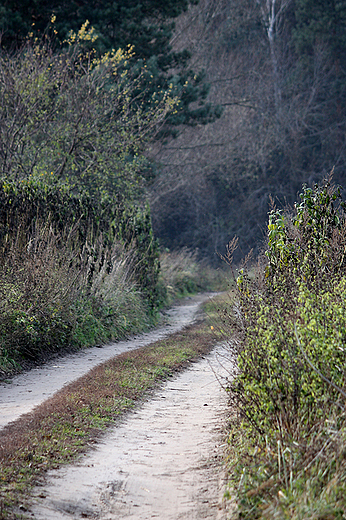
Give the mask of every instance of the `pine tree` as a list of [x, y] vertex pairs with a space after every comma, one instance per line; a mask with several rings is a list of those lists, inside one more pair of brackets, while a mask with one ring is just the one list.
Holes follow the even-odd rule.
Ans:
[[[213, 120], [220, 115], [219, 107], [213, 107], [205, 102], [209, 87], [203, 82], [203, 76], [194, 74], [188, 67], [189, 51], [174, 52], [170, 44], [175, 18], [188, 9], [189, 5], [197, 3], [199, 0], [167, 0], [163, 2], [156, 0], [119, 0], [115, 2], [111, 0], [96, 0], [92, 3], [88, 0], [20, 0], [3, 0], [0, 10], [0, 39], [2, 48], [19, 47], [31, 33], [34, 37], [44, 35], [54, 15], [54, 28], [58, 39], [62, 42], [66, 39], [71, 31], [77, 32], [87, 19], [98, 36], [95, 46], [100, 53], [119, 48], [126, 49], [129, 45], [133, 47], [135, 61], [140, 68], [144, 64], [147, 69], [147, 93], [150, 97], [154, 91], [166, 91], [169, 84], [174, 88], [173, 94], [181, 97], [181, 104], [175, 114], [171, 114], [168, 121], [171, 125], [205, 123]], [[191, 109], [191, 103], [199, 102], [198, 108]], [[144, 95], [140, 99], [144, 101], [148, 98]]]

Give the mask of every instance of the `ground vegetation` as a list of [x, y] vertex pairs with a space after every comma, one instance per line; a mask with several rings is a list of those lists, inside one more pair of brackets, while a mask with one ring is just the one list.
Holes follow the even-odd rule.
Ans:
[[149, 208], [143, 196], [145, 162], [141, 153], [145, 142], [158, 131], [168, 111], [173, 109], [176, 100], [166, 90], [158, 101], [153, 99], [151, 106], [140, 107], [134, 99], [134, 90], [141, 88], [142, 74], [133, 75], [127, 66], [133, 51], [128, 48], [99, 55], [91, 45], [95, 41], [94, 29], [85, 23], [77, 33], [71, 33], [67, 44], [54, 51], [50, 39], [32, 39], [15, 52], [0, 51], [0, 89], [2, 102], [0, 112], [1, 223], [0, 227], [1, 267], [1, 307], [0, 314], [2, 371], [12, 370], [29, 360], [36, 361], [62, 349], [100, 343], [140, 330], [154, 323], [156, 313], [165, 296], [158, 291], [159, 249], [152, 232]]
[[284, 212], [275, 208], [270, 212], [266, 247], [253, 276], [249, 277], [246, 269], [240, 271], [238, 278], [238, 300], [233, 310], [224, 314], [225, 321], [238, 330], [229, 347], [237, 365], [236, 375], [229, 385], [230, 397], [234, 407], [230, 437], [230, 471], [238, 507], [235, 518], [270, 518], [291, 519], [344, 518], [346, 508], [345, 497], [345, 333], [346, 327], [345, 290], [345, 204], [342, 200], [340, 188], [326, 183], [312, 188], [304, 187], [300, 200], [290, 212]]
[[[104, 2], [96, 8], [86, 4], [57, 2], [20, 5], [9, 1], [0, 10], [1, 43], [0, 47], [0, 93], [2, 101], [0, 109], [1, 228], [0, 232], [1, 262], [1, 370], [5, 372], [70, 346], [85, 346], [110, 340], [147, 327], [158, 318], [158, 309], [168, 301], [164, 278], [159, 279], [159, 247], [152, 230], [150, 209], [147, 199], [147, 188], [155, 173], [155, 168], [144, 152], [153, 139], [162, 139], [177, 121], [192, 124], [213, 119], [218, 114], [203, 102], [208, 92], [200, 74], [194, 74], [187, 67], [188, 51], [174, 51], [170, 44], [174, 19], [188, 8], [190, 2], [174, 1], [164, 6], [151, 2], [129, 6]], [[174, 295], [198, 287], [187, 274]]]

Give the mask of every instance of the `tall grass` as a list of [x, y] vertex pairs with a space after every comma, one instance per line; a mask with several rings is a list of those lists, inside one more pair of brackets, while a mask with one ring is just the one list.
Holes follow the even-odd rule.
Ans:
[[145, 329], [150, 321], [147, 304], [141, 295], [133, 276], [132, 253], [115, 241], [111, 248], [106, 248], [100, 239], [94, 246], [86, 242], [81, 250], [75, 248], [77, 227], [57, 233], [47, 218], [45, 222], [36, 221], [31, 237], [28, 242], [26, 232], [19, 226], [13, 240], [6, 247], [6, 254], [2, 256], [0, 263], [0, 372], [7, 373], [32, 361], [42, 360], [63, 349], [89, 346], [121, 337], [129, 333]]
[[159, 283], [167, 289], [166, 304], [177, 298], [202, 291], [226, 291], [229, 287], [229, 274], [224, 270], [212, 268], [205, 263], [198, 260], [198, 255], [196, 251], [192, 251], [186, 248], [179, 249], [181, 250], [169, 251], [165, 250], [160, 253], [160, 276]]
[[120, 244], [115, 242], [110, 250], [106, 249], [100, 241], [97, 250], [96, 260], [89, 257], [86, 279], [87, 283], [81, 292], [81, 296], [77, 301], [74, 307], [76, 322], [74, 333], [74, 340], [85, 346], [99, 342], [103, 342], [123, 337], [130, 333], [141, 331], [146, 329], [155, 322], [155, 317], [136, 282], [134, 265], [136, 258], [132, 250], [126, 252]]
[[4, 182], [0, 194], [0, 375], [9, 373], [47, 358], [63, 350], [101, 344], [145, 329], [157, 322], [160, 306], [170, 303], [174, 297], [221, 286], [223, 275], [198, 264], [195, 254], [185, 251], [162, 255], [161, 281], [159, 281], [159, 261], [158, 246], [152, 234], [149, 208], [128, 207], [115, 199], [113, 206], [99, 204], [86, 197], [78, 197], [54, 184], [48, 185], [36, 180], [25, 182]]

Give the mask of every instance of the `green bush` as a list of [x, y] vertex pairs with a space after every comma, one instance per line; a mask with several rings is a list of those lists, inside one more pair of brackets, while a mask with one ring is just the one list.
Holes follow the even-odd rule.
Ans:
[[[346, 222], [340, 189], [325, 183], [322, 187], [305, 188], [292, 214], [272, 210], [269, 219], [267, 247], [258, 264], [256, 276], [250, 278], [243, 269], [238, 278], [238, 302], [236, 306], [238, 337], [232, 344], [233, 352], [237, 359], [237, 375], [230, 384], [230, 394], [242, 417], [246, 441], [239, 447], [236, 473], [241, 480], [238, 498], [242, 518], [327, 518], [327, 511], [331, 518], [344, 518], [340, 514], [341, 509], [345, 510], [346, 447], [344, 443], [346, 427], [344, 408], [346, 393], [346, 274], [345, 254]], [[341, 457], [336, 464], [336, 454]], [[236, 321], [229, 315], [228, 320]]]

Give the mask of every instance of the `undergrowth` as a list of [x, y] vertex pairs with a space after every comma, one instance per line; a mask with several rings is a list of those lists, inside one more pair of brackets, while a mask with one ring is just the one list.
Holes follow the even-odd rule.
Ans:
[[[171, 290], [159, 278], [159, 245], [153, 234], [149, 205], [146, 196], [147, 177], [151, 168], [144, 154], [145, 146], [160, 130], [168, 113], [174, 110], [178, 102], [170, 87], [165, 91], [160, 88], [146, 93], [146, 107], [138, 101], [138, 93], [142, 91], [147, 71], [139, 61], [132, 72], [128, 63], [134, 59], [132, 48], [100, 54], [93, 44], [97, 36], [87, 20], [76, 34], [72, 32], [63, 46], [54, 38], [54, 18], [42, 39], [28, 37], [22, 48], [8, 52], [0, 48], [0, 377], [18, 371], [66, 350], [96, 345], [144, 330], [158, 321], [160, 308], [171, 301]], [[199, 290], [196, 273], [173, 283], [178, 294]], [[193, 257], [186, 257], [184, 267], [189, 262], [194, 265]]]
[[238, 279], [238, 302], [233, 311], [224, 314], [224, 322], [237, 330], [231, 343], [231, 351], [237, 361], [237, 373], [229, 388], [231, 399], [235, 408], [229, 440], [230, 450], [231, 495], [235, 495], [238, 507], [234, 517], [246, 519], [346, 519], [346, 424], [345, 409], [346, 387], [345, 382], [346, 343], [346, 234], [345, 205], [341, 197], [341, 189], [326, 183], [313, 189], [305, 187], [300, 201], [290, 213], [273, 209], [270, 214], [266, 249], [260, 259], [254, 277], [248, 277], [246, 269], [241, 270]]
[[165, 117], [178, 101], [167, 92], [148, 94], [146, 108], [138, 105], [138, 93], [143, 85], [144, 69], [139, 62], [136, 74], [130, 73], [129, 61], [133, 56], [131, 48], [100, 54], [93, 45], [97, 36], [87, 20], [77, 33], [71, 33], [64, 46], [54, 36], [54, 18], [42, 39], [29, 37], [20, 49], [10, 51], [0, 50], [0, 376], [46, 358], [67, 348], [89, 346], [142, 330], [156, 321], [163, 295], [158, 291], [159, 257], [158, 243], [153, 236], [149, 207], [145, 194], [145, 168], [144, 147], [157, 132]]
[[158, 247], [152, 235], [150, 216], [145, 208], [125, 208], [121, 201], [114, 201], [114, 206], [93, 203], [86, 196], [78, 197], [65, 192], [56, 186], [34, 181], [17, 183], [6, 181], [0, 191], [0, 374], [5, 375], [47, 358], [66, 349], [86, 347], [118, 339], [132, 333], [139, 332], [156, 323], [160, 300], [157, 287], [159, 268]]
[[[200, 265], [193, 254], [185, 250], [165, 255], [161, 258], [161, 271], [155, 244], [151, 235], [150, 225], [142, 226], [140, 216], [134, 224], [128, 224], [127, 235], [121, 234], [122, 240], [116, 238], [117, 228], [113, 230], [103, 228], [101, 217], [86, 216], [88, 208], [80, 209], [76, 199], [51, 193], [57, 208], [53, 207], [52, 201], [40, 198], [39, 186], [31, 187], [23, 186], [19, 192], [11, 192], [5, 199], [0, 227], [0, 376], [4, 377], [67, 350], [102, 344], [145, 330], [157, 323], [160, 307], [171, 303], [174, 298], [202, 290], [220, 289], [225, 275]], [[65, 225], [60, 222], [60, 206], [77, 203], [69, 215], [68, 207], [64, 208]], [[31, 196], [28, 201], [23, 194], [23, 187]], [[138, 266], [141, 249], [146, 248]], [[123, 227], [123, 214], [117, 226]], [[97, 231], [94, 217], [100, 227]], [[137, 245], [136, 240], [141, 241], [141, 247]], [[42, 216], [34, 218], [35, 212]], [[11, 208], [5, 211], [6, 204]]]

